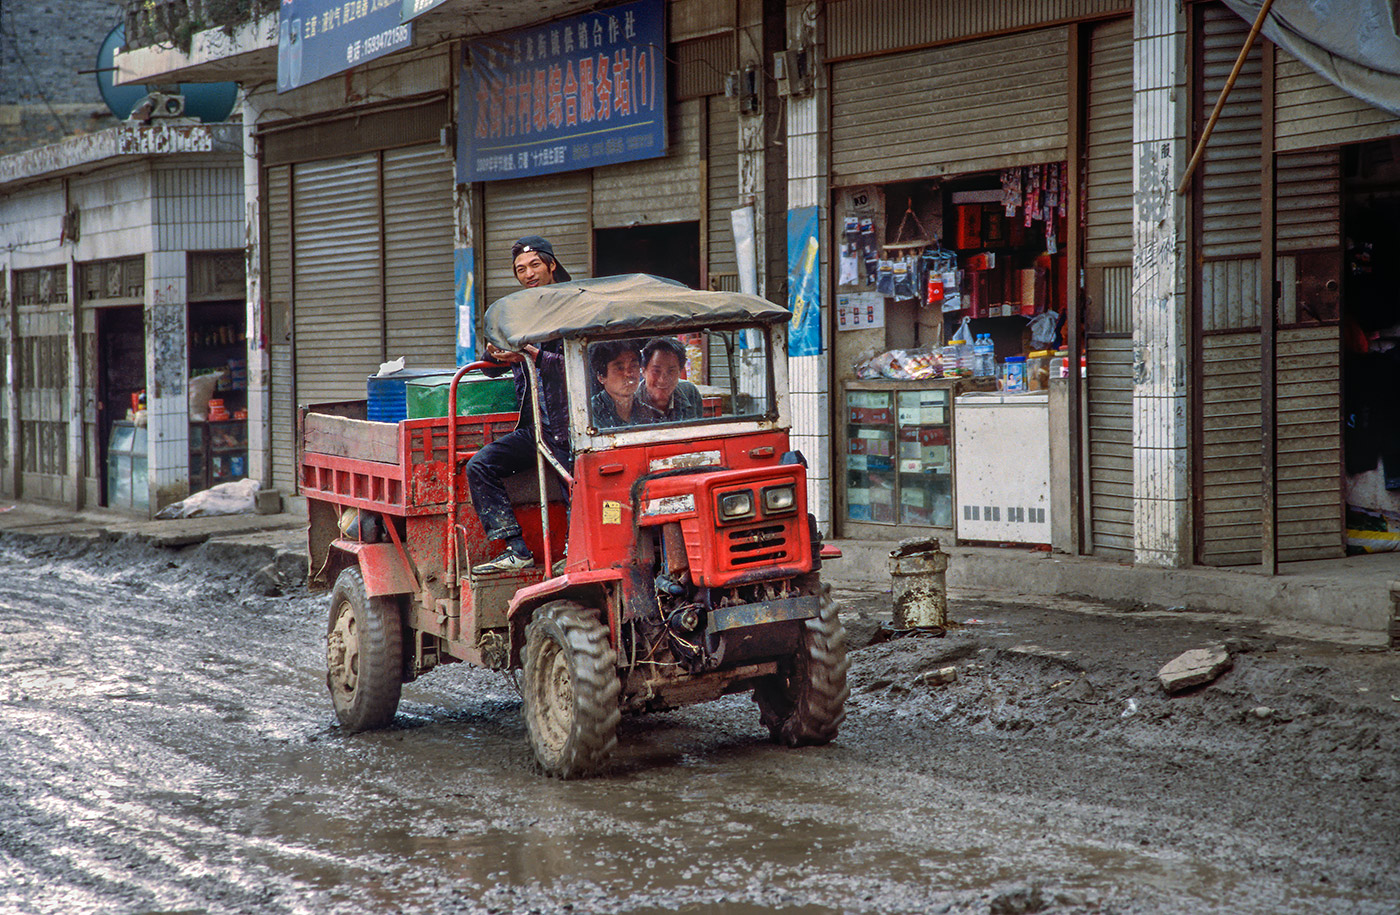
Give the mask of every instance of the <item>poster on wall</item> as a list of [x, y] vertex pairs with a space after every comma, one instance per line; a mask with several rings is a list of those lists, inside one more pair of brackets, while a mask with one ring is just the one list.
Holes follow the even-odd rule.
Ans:
[[401, 0], [281, 0], [279, 16], [278, 61], [278, 93], [286, 92], [412, 45], [412, 24], [400, 21]]
[[885, 327], [885, 297], [877, 293], [846, 293], [837, 295], [837, 315], [836, 330], [841, 331], [865, 330]]
[[788, 272], [789, 306], [792, 316], [788, 329], [789, 356], [809, 356], [822, 354], [821, 301], [819, 223], [819, 211], [816, 206], [788, 210]]
[[637, 1], [469, 43], [464, 47], [459, 88], [457, 180], [462, 183], [520, 178], [659, 157], [667, 152], [667, 66], [665, 58], [665, 0]]

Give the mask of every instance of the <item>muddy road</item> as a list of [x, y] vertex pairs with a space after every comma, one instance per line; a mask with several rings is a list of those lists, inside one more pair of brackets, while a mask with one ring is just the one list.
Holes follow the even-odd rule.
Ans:
[[[562, 784], [534, 773], [513, 685], [502, 676], [453, 665], [408, 686], [393, 730], [347, 737], [337, 729], [324, 684], [325, 599], [287, 585], [273, 597], [263, 562], [203, 547], [176, 552], [130, 543], [0, 540], [0, 912], [8, 913], [645, 912], [1119, 912], [1395, 913], [1400, 906], [1400, 655], [1271, 634], [1246, 621], [961, 597], [951, 615], [967, 624], [942, 639], [902, 639], [853, 651], [849, 716], [835, 745], [796, 752], [769, 745], [748, 698], [624, 721], [618, 762], [604, 778]], [[1235, 652], [1235, 668], [1207, 688], [1169, 699], [1154, 682], [1157, 668], [1183, 650], [1224, 641]], [[865, 645], [889, 602], [878, 595], [845, 594], [853, 643]], [[956, 667], [957, 681], [935, 686], [925, 672]]]

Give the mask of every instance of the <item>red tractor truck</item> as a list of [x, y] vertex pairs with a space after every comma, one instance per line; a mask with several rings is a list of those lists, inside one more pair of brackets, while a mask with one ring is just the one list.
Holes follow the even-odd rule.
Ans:
[[[463, 661], [490, 669], [518, 671], [530, 744], [543, 771], [562, 778], [592, 774], [614, 750], [621, 712], [670, 709], [750, 690], [773, 740], [792, 746], [827, 743], [838, 733], [847, 695], [845, 631], [820, 574], [824, 547], [807, 505], [806, 462], [789, 448], [785, 309], [748, 294], [697, 291], [650, 276], [632, 274], [523, 289], [496, 302], [486, 313], [486, 339], [511, 352], [555, 340], [564, 357], [573, 463], [571, 473], [540, 447], [535, 471], [507, 481], [524, 537], [538, 561], [532, 568], [475, 576], [471, 568], [504, 548], [488, 540], [468, 497], [464, 466], [477, 449], [516, 427], [517, 414], [456, 415], [464, 367], [452, 379], [447, 416], [382, 423], [354, 417], [355, 404], [303, 410], [300, 479], [309, 510], [309, 584], [332, 592], [327, 637], [328, 684], [338, 720], [349, 732], [385, 727], [393, 721], [403, 684], [440, 665]], [[634, 409], [626, 421], [603, 409], [606, 379], [593, 369], [602, 354], [640, 350], [657, 338], [686, 359], [685, 408], [672, 414]], [[538, 371], [526, 359], [527, 377], [538, 396]], [[538, 409], [525, 418], [542, 438]]]

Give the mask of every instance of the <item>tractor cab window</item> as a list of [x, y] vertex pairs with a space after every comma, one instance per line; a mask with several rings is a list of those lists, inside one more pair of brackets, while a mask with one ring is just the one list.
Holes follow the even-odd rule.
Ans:
[[682, 424], [729, 419], [752, 419], [766, 416], [771, 406], [771, 373], [764, 330], [757, 328], [734, 328], [661, 336], [603, 340], [588, 344], [591, 422], [599, 431], [655, 425]]

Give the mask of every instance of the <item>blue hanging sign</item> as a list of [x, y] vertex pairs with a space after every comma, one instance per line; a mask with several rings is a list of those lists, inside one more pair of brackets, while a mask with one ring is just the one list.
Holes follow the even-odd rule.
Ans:
[[790, 356], [820, 355], [822, 351], [822, 321], [819, 225], [819, 208], [814, 206], [788, 210], [788, 272], [789, 308], [793, 316], [788, 326], [788, 351]]
[[459, 90], [458, 182], [510, 179], [575, 170], [662, 156], [666, 153], [667, 67], [665, 57], [665, 0], [638, 0], [618, 6], [470, 43], [464, 50]]
[[282, 0], [280, 7], [278, 53], [278, 92], [285, 92], [346, 70], [375, 58], [412, 46], [412, 24], [400, 21], [403, 0]]

